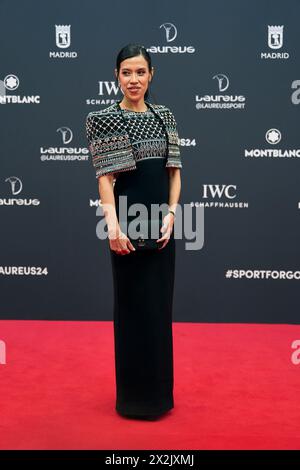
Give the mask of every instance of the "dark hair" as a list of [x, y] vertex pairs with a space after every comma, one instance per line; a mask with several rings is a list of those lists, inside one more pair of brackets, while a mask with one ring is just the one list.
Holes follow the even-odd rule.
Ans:
[[[129, 58], [134, 57], [141, 55], [144, 57], [148, 64], [149, 73], [150, 71], [151, 73], [152, 64], [151, 57], [149, 53], [143, 45], [133, 43], [129, 43], [120, 50], [117, 56], [116, 63], [117, 73], [119, 76], [120, 66], [121, 62]], [[143, 99], [148, 100], [150, 90], [149, 89], [149, 85], [148, 88], [145, 94]]]

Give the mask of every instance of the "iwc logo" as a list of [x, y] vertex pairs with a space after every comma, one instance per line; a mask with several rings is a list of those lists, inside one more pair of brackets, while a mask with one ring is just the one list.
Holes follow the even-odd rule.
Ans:
[[86, 105], [109, 105], [113, 104], [116, 100], [120, 91], [122, 92], [122, 89], [117, 85], [115, 81], [99, 80], [97, 86], [97, 97], [95, 98], [91, 97], [86, 99]]

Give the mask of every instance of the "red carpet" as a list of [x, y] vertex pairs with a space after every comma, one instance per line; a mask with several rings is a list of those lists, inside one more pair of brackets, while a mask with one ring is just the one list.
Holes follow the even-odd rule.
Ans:
[[0, 339], [6, 344], [6, 364], [0, 364], [0, 378], [1, 394], [0, 411], [1, 449], [106, 449], [110, 450], [137, 449], [300, 449], [300, 366], [292, 362], [292, 341], [300, 339], [300, 325], [216, 324], [173, 323], [174, 338], [175, 408], [159, 421], [145, 422], [121, 418], [114, 410], [115, 390], [112, 322], [0, 321]]

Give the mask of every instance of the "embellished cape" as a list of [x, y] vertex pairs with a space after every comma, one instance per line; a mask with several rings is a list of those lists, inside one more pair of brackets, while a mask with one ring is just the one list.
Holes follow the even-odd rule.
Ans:
[[[136, 169], [136, 163], [131, 142], [122, 113], [122, 109], [119, 105], [120, 99], [108, 107], [102, 110], [90, 112], [86, 118], [86, 134], [88, 142], [88, 147], [92, 157], [92, 162], [96, 172], [96, 178], [109, 173], [114, 173]], [[167, 139], [167, 150], [166, 167], [171, 167], [182, 168], [182, 164], [179, 146], [180, 142], [178, 135], [176, 122], [173, 113], [164, 105], [152, 104], [145, 100], [146, 105], [159, 117], [165, 128]]]

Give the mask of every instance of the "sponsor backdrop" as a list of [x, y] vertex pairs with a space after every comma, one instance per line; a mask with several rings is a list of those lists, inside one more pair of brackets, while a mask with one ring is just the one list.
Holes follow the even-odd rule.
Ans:
[[1, 290], [0, 317], [4, 319], [112, 320], [112, 279], [108, 241], [97, 238], [96, 227], [102, 218], [97, 183], [87, 147], [85, 120], [90, 111], [103, 109], [122, 97], [114, 76], [115, 60], [120, 49], [129, 42], [141, 43], [151, 52], [155, 71], [150, 97], [150, 102], [168, 105], [177, 120], [183, 166], [181, 204], [193, 216], [194, 236], [177, 240], [174, 321], [202, 322], [299, 323], [300, 255], [300, 148], [299, 125], [300, 97], [300, 35], [299, 30], [300, 2], [296, 0], [282, 1], [251, 0], [159, 1], [104, 2], [92, 1], [53, 1], [49, 3], [29, 0], [25, 2], [1, 2], [1, 74], [0, 78], [1, 152], [0, 204], [1, 232], [0, 278]]

